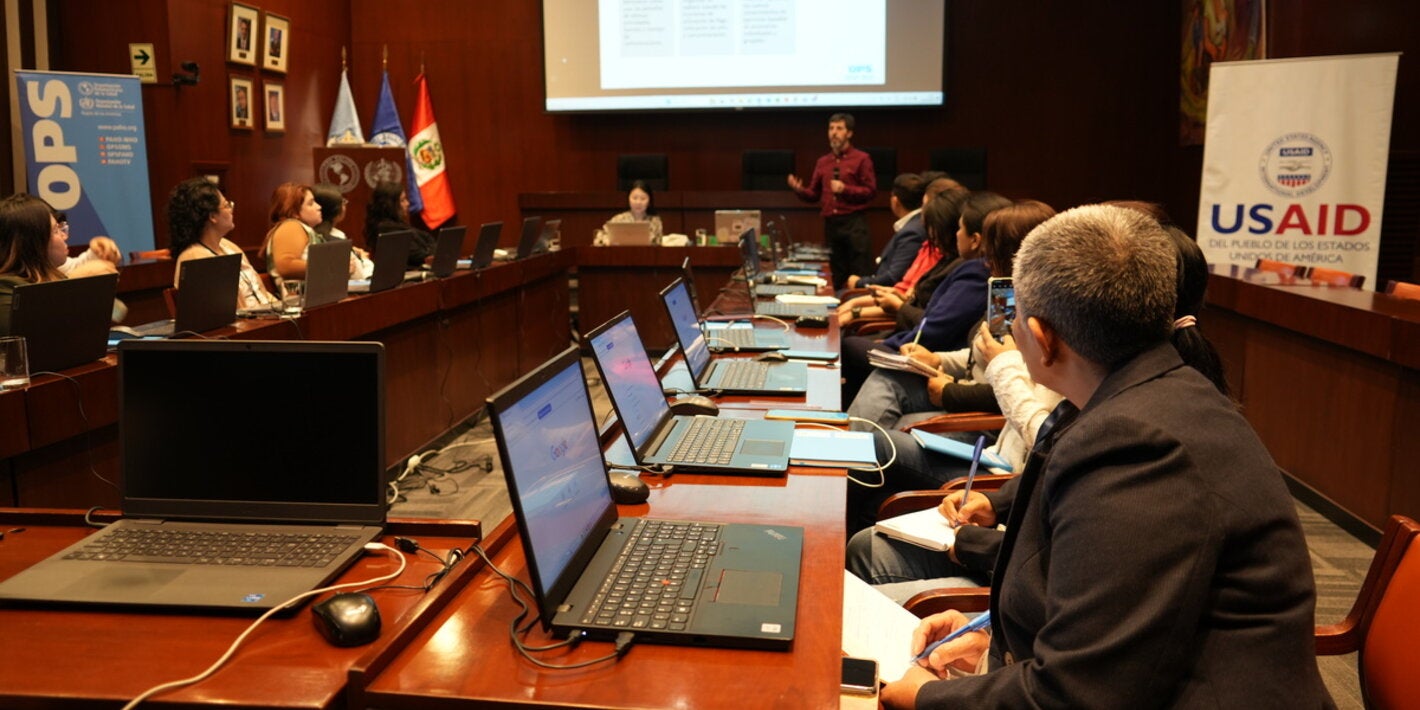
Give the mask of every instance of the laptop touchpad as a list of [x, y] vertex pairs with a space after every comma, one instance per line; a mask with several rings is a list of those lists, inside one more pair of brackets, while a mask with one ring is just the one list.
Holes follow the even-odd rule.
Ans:
[[721, 603], [767, 606], [774, 606], [780, 603], [782, 580], [781, 573], [755, 571], [723, 570], [720, 582], [714, 602]]
[[129, 565], [119, 568], [98, 570], [84, 575], [73, 583], [58, 592], [59, 599], [68, 598], [68, 593], [72, 591], [82, 594], [91, 594], [94, 588], [135, 590], [147, 588], [155, 592], [186, 572], [186, 569], [157, 569], [148, 565]]
[[785, 442], [776, 440], [766, 440], [748, 439], [743, 442], [740, 452], [745, 455], [768, 456], [779, 456], [783, 454], [784, 446]]

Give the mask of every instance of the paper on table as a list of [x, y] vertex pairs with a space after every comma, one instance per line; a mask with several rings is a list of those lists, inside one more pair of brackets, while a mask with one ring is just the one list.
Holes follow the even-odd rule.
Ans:
[[842, 648], [849, 656], [878, 660], [880, 679], [889, 682], [900, 679], [914, 662], [910, 647], [912, 634], [921, 620], [851, 573], [845, 570], [842, 636]]

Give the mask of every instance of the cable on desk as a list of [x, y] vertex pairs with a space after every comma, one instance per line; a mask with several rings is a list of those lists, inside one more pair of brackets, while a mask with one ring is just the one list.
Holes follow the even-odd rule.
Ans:
[[[629, 651], [635, 639], [634, 633], [627, 631], [618, 633], [612, 653], [605, 656], [569, 664], [553, 664], [534, 657], [530, 653], [554, 650], [560, 648], [575, 648], [586, 636], [585, 632], [575, 633], [565, 640], [542, 646], [528, 646], [521, 637], [535, 625], [540, 616], [532, 614], [532, 606], [518, 594], [518, 589], [523, 589], [529, 597], [535, 597], [531, 589], [521, 580], [506, 573], [496, 566], [486, 552], [476, 542], [468, 547], [483, 560], [490, 570], [503, 579], [507, 585], [511, 597], [521, 610], [510, 622], [509, 631], [510, 639], [521, 655], [528, 661], [540, 667], [554, 670], [583, 668], [609, 661], [617, 661]], [[525, 626], [519, 626], [531, 614]]]
[[[848, 421], [857, 421], [871, 425], [880, 432], [890, 448], [890, 456], [888, 462], [880, 463], [875, 467], [847, 467], [847, 471], [878, 472], [878, 479], [875, 483], [859, 479], [848, 473], [847, 478], [851, 483], [868, 488], [882, 488], [885, 484], [886, 475], [885, 470], [895, 463], [897, 453], [896, 444], [883, 428], [875, 422], [863, 418], [850, 416]], [[838, 431], [842, 431], [837, 427], [815, 422], [801, 422], [801, 424]]]
[[[81, 383], [77, 379], [62, 373], [51, 371], [39, 371], [31, 374], [33, 376], [52, 375], [67, 380], [73, 387], [75, 391], [77, 409], [83, 426], [85, 441], [85, 455], [87, 467], [93, 476], [116, 490], [120, 490], [116, 484], [98, 473], [93, 461], [93, 443], [91, 439], [91, 430], [85, 409], [83, 405], [84, 397]], [[100, 507], [91, 508], [90, 513]], [[86, 513], [86, 523], [89, 517]]]
[[224, 665], [257, 627], [278, 612], [308, 597], [315, 596], [326, 592], [347, 589], [364, 589], [372, 585], [398, 578], [404, 571], [407, 565], [406, 559], [395, 549], [378, 542], [372, 542], [365, 545], [366, 550], [387, 552], [399, 561], [399, 566], [394, 572], [371, 579], [323, 587], [299, 594], [270, 609], [255, 620], [236, 638], [219, 659], [201, 673], [190, 677], [158, 685], [148, 689], [123, 706], [122, 710], [131, 710], [147, 699], [157, 694], [197, 683], [211, 676]]

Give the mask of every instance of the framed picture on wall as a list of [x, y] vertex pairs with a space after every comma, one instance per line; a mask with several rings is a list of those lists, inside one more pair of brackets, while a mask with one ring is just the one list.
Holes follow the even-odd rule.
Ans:
[[230, 105], [229, 122], [231, 128], [251, 130], [255, 125], [253, 111], [256, 104], [254, 93], [254, 83], [252, 78], [232, 75], [229, 78], [229, 101]]
[[228, 62], [255, 66], [259, 53], [260, 32], [259, 27], [259, 8], [233, 2], [229, 8], [228, 37]]
[[290, 39], [290, 19], [267, 12], [266, 17], [262, 46], [264, 54], [261, 64], [261, 68], [286, 74]]
[[265, 130], [270, 133], [277, 133], [284, 132], [286, 119], [284, 95], [284, 84], [268, 81], [263, 83]]

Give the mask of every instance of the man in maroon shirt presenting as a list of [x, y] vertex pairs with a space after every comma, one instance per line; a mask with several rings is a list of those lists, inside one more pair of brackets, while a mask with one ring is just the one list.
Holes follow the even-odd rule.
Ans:
[[875, 174], [871, 159], [867, 154], [852, 147], [850, 142], [854, 127], [854, 117], [845, 113], [835, 113], [829, 118], [828, 135], [831, 152], [818, 160], [811, 178], [807, 185], [793, 174], [788, 176], [787, 183], [802, 200], [809, 202], [822, 200], [825, 240], [831, 249], [830, 264], [835, 291], [842, 289], [849, 275], [874, 272], [871, 241], [866, 220], [866, 210], [876, 191]]

